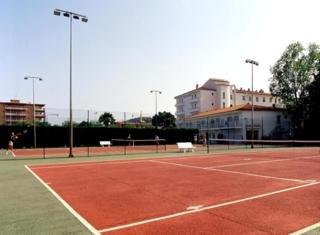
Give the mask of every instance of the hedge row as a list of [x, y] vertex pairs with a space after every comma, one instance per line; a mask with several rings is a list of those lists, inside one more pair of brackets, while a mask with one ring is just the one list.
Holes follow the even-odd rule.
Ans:
[[[153, 128], [137, 129], [139, 128], [116, 128], [94, 127], [85, 128], [83, 127], [74, 127], [74, 146], [98, 146], [100, 140], [122, 139], [126, 139], [130, 133], [132, 139], [154, 139], [156, 134], [162, 139], [166, 139], [168, 144], [173, 144], [182, 141], [193, 141], [194, 135], [198, 134], [198, 130], [194, 129], [161, 129], [157, 130]], [[69, 146], [69, 127], [59, 127], [55, 126], [53, 127], [37, 127], [37, 147], [56, 147]], [[15, 148], [21, 148], [25, 147], [28, 148], [33, 146], [33, 127], [4, 126], [0, 126], [0, 142], [1, 148], [6, 148], [11, 131], [19, 136], [15, 144]]]

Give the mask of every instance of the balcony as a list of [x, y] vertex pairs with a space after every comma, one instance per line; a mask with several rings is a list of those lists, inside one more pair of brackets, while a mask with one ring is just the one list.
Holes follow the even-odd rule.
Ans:
[[36, 114], [35, 118], [36, 117], [37, 119], [41, 119], [46, 117], [45, 116], [44, 114]]
[[194, 112], [199, 111], [199, 107], [192, 107], [191, 110], [191, 112]]
[[23, 112], [19, 113], [15, 113], [9, 112], [10, 113], [5, 112], [5, 116], [8, 117], [6, 116], [13, 117], [25, 117], [26, 115], [26, 113], [21, 113]]
[[176, 113], [176, 116], [180, 115], [184, 115], [186, 113], [183, 111], [176, 111], [175, 115]]
[[6, 106], [5, 109], [6, 110], [12, 110], [21, 111], [25, 111], [28, 109], [24, 107], [19, 106], [21, 107], [13, 107], [15, 106], [10, 107]]

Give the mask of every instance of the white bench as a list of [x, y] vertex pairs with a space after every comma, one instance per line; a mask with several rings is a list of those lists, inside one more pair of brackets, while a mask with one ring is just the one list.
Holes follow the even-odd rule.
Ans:
[[191, 142], [178, 142], [177, 144], [180, 151], [181, 153], [182, 149], [184, 153], [189, 150], [193, 152], [196, 147], [193, 146]]
[[110, 147], [111, 145], [111, 141], [101, 141], [99, 142], [102, 147], [106, 146]]

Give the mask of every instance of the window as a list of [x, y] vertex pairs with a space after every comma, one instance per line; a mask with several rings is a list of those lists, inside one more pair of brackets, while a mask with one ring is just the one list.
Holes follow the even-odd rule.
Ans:
[[252, 97], [250, 95], [249, 97], [249, 101], [252, 101]]
[[265, 97], [263, 97], [263, 102], [265, 102]]
[[211, 95], [214, 96], [214, 93], [212, 91]]
[[222, 93], [223, 99], [225, 99], [225, 92]]
[[233, 98], [233, 96], [231, 94], [230, 97], [231, 101]]
[[214, 106], [214, 103], [212, 103], [212, 106]]
[[246, 97], [244, 96], [242, 96], [242, 100], [245, 101], [246, 99]]
[[225, 108], [225, 102], [223, 102], [223, 108]]
[[256, 102], [259, 102], [259, 97], [256, 97]]

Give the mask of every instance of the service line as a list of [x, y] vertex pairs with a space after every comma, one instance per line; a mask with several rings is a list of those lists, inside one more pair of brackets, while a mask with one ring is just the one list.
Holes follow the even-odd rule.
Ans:
[[266, 178], [279, 180], [290, 181], [300, 183], [309, 183], [309, 181], [308, 180], [294, 179], [289, 178], [277, 177], [266, 175], [262, 175], [258, 174], [241, 172], [228, 170], [217, 169], [213, 168], [201, 167], [190, 165], [176, 163], [166, 162], [167, 161], [150, 160], [151, 162], [155, 162], [163, 164], [173, 165], [181, 167], [198, 169], [210, 171], [222, 172], [227, 173], [237, 174], [251, 176], [263, 178]]
[[174, 218], [190, 214], [201, 212], [212, 209], [226, 206], [240, 203], [248, 201], [266, 197], [273, 195], [278, 194], [303, 188], [308, 187], [315, 185], [320, 184], [320, 182], [314, 182], [316, 183], [311, 183], [303, 185], [288, 188], [280, 190], [262, 194], [257, 195], [237, 200], [227, 202], [219, 204], [212, 205], [193, 210], [189, 210], [163, 216], [149, 219], [122, 225], [99, 230], [100, 233], [113, 231], [132, 227], [145, 224], [163, 220]]

